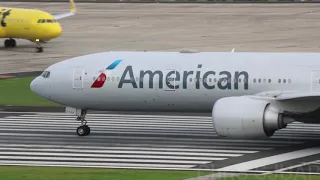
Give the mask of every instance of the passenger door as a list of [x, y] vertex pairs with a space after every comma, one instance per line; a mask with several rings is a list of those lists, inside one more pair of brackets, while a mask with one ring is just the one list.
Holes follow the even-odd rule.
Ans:
[[76, 68], [75, 70], [74, 68], [73, 75], [73, 89], [80, 90], [84, 89], [83, 88], [83, 76], [84, 72], [83, 68]]

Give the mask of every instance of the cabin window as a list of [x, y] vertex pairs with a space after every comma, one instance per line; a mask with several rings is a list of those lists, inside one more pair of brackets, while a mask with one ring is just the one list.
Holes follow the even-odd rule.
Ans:
[[207, 78], [203, 78], [203, 82], [206, 82]]
[[281, 83], [281, 79], [279, 79], [278, 82]]
[[271, 79], [269, 79], [268, 82], [271, 83]]
[[253, 82], [256, 83], [256, 79], [254, 77]]
[[283, 83], [286, 83], [286, 79], [285, 80], [284, 78]]

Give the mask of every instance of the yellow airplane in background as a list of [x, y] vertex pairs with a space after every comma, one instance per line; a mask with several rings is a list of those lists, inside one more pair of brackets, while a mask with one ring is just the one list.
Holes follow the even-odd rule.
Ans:
[[50, 13], [35, 9], [12, 8], [6, 7], [0, 7], [0, 38], [7, 38], [4, 43], [5, 48], [11, 48], [16, 47], [16, 40], [13, 38], [19, 39], [23, 39], [31, 41], [37, 44], [37, 52], [43, 52], [43, 48], [40, 43], [51, 40], [58, 37], [62, 34], [62, 30], [61, 26], [58, 22], [58, 20], [67, 17], [71, 16], [75, 14], [76, 10], [75, 4], [73, 0], [70, 0], [70, 12], [62, 14], [55, 15], [51, 15]]

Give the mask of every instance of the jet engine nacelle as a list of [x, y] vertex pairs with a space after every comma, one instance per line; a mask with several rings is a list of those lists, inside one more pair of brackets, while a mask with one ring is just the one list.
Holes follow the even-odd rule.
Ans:
[[272, 107], [270, 103], [266, 101], [252, 99], [248, 97], [226, 97], [218, 100], [214, 105], [212, 111], [213, 124], [216, 132], [219, 136], [222, 136], [232, 138], [250, 139], [271, 137], [275, 132], [276, 130], [284, 128], [287, 126], [288, 122], [292, 121], [292, 119], [281, 114], [278, 109]]

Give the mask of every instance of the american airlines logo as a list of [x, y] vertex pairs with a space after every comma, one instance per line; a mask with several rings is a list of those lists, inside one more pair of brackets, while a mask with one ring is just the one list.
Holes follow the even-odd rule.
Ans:
[[[170, 89], [180, 89], [178, 88], [186, 89], [192, 84], [197, 89], [203, 88], [211, 90], [216, 88], [224, 90], [229, 89], [239, 89], [239, 79], [242, 79], [244, 89], [248, 89], [248, 82], [249, 76], [248, 72], [244, 71], [235, 71], [234, 73], [227, 71], [222, 71], [218, 73], [214, 71], [183, 71], [181, 72], [172, 70], [164, 73], [160, 70], [153, 71], [149, 70], [141, 70], [138, 77], [134, 76], [133, 66], [127, 66], [122, 74], [121, 78], [118, 85], [118, 88], [122, 88], [126, 84], [130, 84], [134, 88], [155, 88], [155, 82], [159, 89], [164, 89], [164, 83], [166, 87]], [[107, 67], [105, 71], [101, 71], [99, 76], [94, 82], [90, 88], [101, 88], [104, 84], [107, 78], [106, 72], [115, 69], [119, 64], [123, 60], [117, 60], [111, 64]], [[148, 87], [145, 87], [146, 83], [146, 77], [148, 77]], [[202, 63], [197, 66], [198, 69], [202, 68]], [[209, 79], [212, 79], [211, 83]], [[234, 80], [231, 82], [232, 78]], [[215, 81], [212, 80], [215, 79]]]
[[[94, 82], [91, 87], [92, 88], [101, 88], [104, 84], [107, 78], [107, 77], [104, 71], [101, 71], [99, 76], [98, 77]], [[117, 60], [115, 61], [106, 68], [106, 71], [110, 71], [117, 67], [120, 62], [122, 62], [122, 60]]]
[[[130, 84], [134, 88], [146, 88], [145, 78], [148, 76], [148, 88], [154, 88], [156, 80], [157, 85], [159, 89], [163, 89], [164, 84], [170, 89], [180, 89], [178, 88], [186, 89], [191, 86], [187, 84], [190, 83], [190, 78], [192, 78], [192, 87], [195, 83], [195, 89], [200, 89], [201, 86], [206, 89], [213, 89], [218, 88], [223, 90], [230, 89], [239, 89], [239, 83], [238, 79], [242, 78], [244, 89], [248, 89], [248, 82], [249, 76], [248, 72], [244, 71], [235, 71], [234, 73], [227, 71], [216, 72], [214, 71], [184, 71], [180, 72], [176, 71], [170, 71], [166, 73], [165, 78], [163, 72], [159, 70], [154, 71], [148, 70], [141, 70], [139, 74], [139, 80], [138, 84], [134, 75], [132, 66], [127, 66], [122, 75], [117, 88], [122, 88], [126, 84]], [[208, 79], [216, 79], [216, 83], [209, 82]], [[203, 64], [199, 64], [197, 68], [201, 68]], [[191, 75], [195, 74], [195, 78]]]

